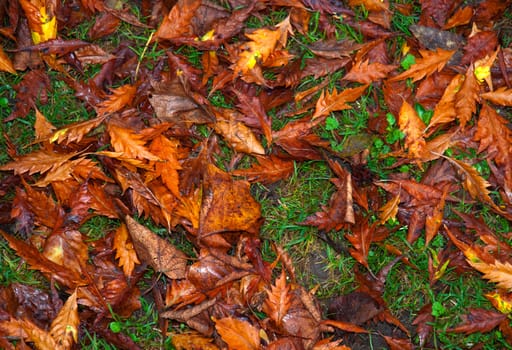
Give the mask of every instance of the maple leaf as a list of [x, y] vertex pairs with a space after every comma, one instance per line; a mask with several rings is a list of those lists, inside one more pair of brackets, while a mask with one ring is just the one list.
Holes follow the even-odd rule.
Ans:
[[255, 67], [258, 62], [265, 62], [276, 48], [279, 43], [279, 47], [285, 47], [286, 45], [288, 33], [292, 33], [290, 18], [289, 16], [277, 25], [275, 30], [263, 28], [262, 29], [258, 29], [251, 33], [245, 34], [251, 41], [246, 43], [241, 46], [242, 51], [238, 55], [238, 60], [232, 67], [235, 75], [240, 73], [245, 74], [249, 73]]
[[426, 127], [423, 121], [419, 117], [416, 112], [409, 103], [404, 100], [401, 107], [399, 115], [399, 125], [400, 129], [406, 136], [405, 142], [405, 146], [408, 148], [408, 152], [412, 157], [416, 158], [420, 157], [426, 144], [423, 136]]
[[120, 227], [115, 231], [115, 235], [113, 241], [113, 247], [116, 251], [115, 259], [119, 259], [119, 266], [121, 266], [126, 276], [131, 276], [135, 265], [140, 263], [135, 250], [133, 243], [129, 239], [128, 232], [126, 224], [122, 223]]
[[275, 323], [279, 327], [281, 326], [282, 320], [287, 313], [291, 305], [290, 285], [286, 284], [286, 275], [283, 270], [280, 277], [276, 279], [275, 284], [276, 285], [272, 285], [270, 290], [266, 290], [267, 295], [267, 299], [265, 299], [263, 306], [263, 310]]
[[506, 106], [512, 106], [512, 89], [508, 89], [507, 87], [501, 87], [494, 91], [491, 91], [480, 94], [481, 97], [495, 104]]
[[235, 350], [239, 349], [250, 350], [260, 350], [260, 338], [258, 329], [247, 322], [233, 317], [226, 317], [221, 319], [214, 319], [215, 326], [223, 341], [227, 344], [229, 349]]
[[370, 64], [368, 60], [363, 61], [359, 61], [354, 64], [351, 69], [342, 79], [361, 83], [362, 84], [369, 84], [373, 82], [387, 77], [388, 73], [394, 70], [397, 67], [394, 65], [386, 65], [379, 62], [375, 62]]
[[317, 101], [314, 114], [313, 113], [312, 120], [320, 117], [325, 116], [334, 111], [338, 111], [346, 109], [351, 109], [351, 106], [346, 103], [352, 102], [358, 99], [365, 91], [368, 85], [363, 85], [359, 87], [353, 88], [344, 89], [340, 94], [335, 88], [331, 94], [325, 90], [324, 90], [321, 95]]
[[426, 76], [430, 75], [437, 71], [441, 71], [456, 51], [450, 51], [439, 48], [434, 52], [426, 50], [419, 50], [422, 57], [417, 59], [415, 64], [411, 65], [411, 67], [406, 71], [396, 76], [389, 79], [389, 81], [394, 81], [403, 80], [408, 78], [412, 78], [414, 82], [422, 79]]
[[127, 84], [111, 90], [112, 94], [106, 100], [99, 103], [97, 107], [97, 111], [100, 116], [117, 112], [126, 106], [131, 105], [136, 93], [137, 89], [136, 85]]
[[146, 143], [143, 136], [130, 129], [124, 128], [116, 123], [110, 122], [107, 125], [107, 131], [111, 138], [111, 144], [115, 151], [120, 152], [126, 157], [131, 158], [145, 159], [155, 161], [160, 161], [160, 158], [150, 152], [145, 145]]

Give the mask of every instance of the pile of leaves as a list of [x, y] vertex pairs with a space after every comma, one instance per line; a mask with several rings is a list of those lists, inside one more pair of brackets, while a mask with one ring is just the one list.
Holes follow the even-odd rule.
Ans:
[[[219, 2], [194, 0], [129, 2], [94, 0], [21, 0], [0, 2], [5, 50], [0, 51], [0, 70], [23, 76], [16, 86], [15, 106], [4, 122], [23, 119], [35, 113], [33, 151], [21, 154], [15, 140], [6, 140], [11, 161], [1, 166], [1, 234], [18, 256], [50, 281], [46, 290], [19, 284], [3, 286], [0, 295], [0, 347], [5, 348], [71, 349], [87, 328], [120, 348], [139, 349], [131, 338], [108, 328], [113, 313], [127, 318], [140, 308], [140, 283], [149, 267], [159, 273], [151, 289], [165, 333], [173, 320], [187, 325], [187, 331], [172, 331], [172, 342], [176, 349], [349, 349], [333, 331], [366, 332], [364, 324], [371, 319], [387, 322], [400, 331], [384, 338], [393, 349], [412, 349], [414, 335], [419, 346], [430, 346], [432, 304], [417, 311], [414, 334], [392, 314], [382, 296], [388, 271], [396, 264], [408, 264], [406, 253], [388, 244], [385, 248], [398, 257], [376, 274], [368, 268], [369, 250], [395, 233], [388, 223], [397, 221], [408, 229], [407, 242], [424, 239], [427, 245], [440, 233], [452, 242], [430, 261], [430, 284], [435, 285], [449, 266], [462, 272], [473, 268], [496, 285], [497, 291], [487, 296], [497, 310], [469, 309], [467, 320], [449, 332], [486, 332], [498, 326], [511, 345], [512, 337], [509, 315], [512, 310], [512, 249], [509, 235], [498, 235], [472, 214], [446, 211], [447, 203], [474, 202], [504, 218], [512, 220], [512, 134], [510, 125], [512, 50], [502, 46], [506, 26], [497, 25], [510, 1], [487, 0], [461, 7], [462, 1], [426, 0], [407, 5], [372, 0], [326, 1], [272, 0]], [[273, 184], [291, 177], [296, 161], [324, 160], [332, 171], [335, 191], [328, 203], [300, 224], [317, 227], [320, 232], [342, 231], [350, 245], [349, 253], [362, 267], [355, 271], [359, 290], [332, 302], [330, 320], [320, 307], [313, 293], [297, 283], [292, 259], [278, 244], [274, 245], [275, 258], [263, 257], [260, 231], [263, 220], [259, 203], [251, 195], [251, 183]], [[371, 141], [345, 153], [320, 133], [339, 111], [359, 108], [362, 99], [371, 99], [367, 132], [380, 141], [379, 159], [386, 164], [389, 177], [380, 179], [367, 165]], [[90, 113], [90, 118], [57, 128], [37, 109], [48, 102], [51, 75], [67, 84]], [[120, 225], [93, 242], [79, 228], [98, 215], [119, 221]], [[145, 48], [133, 48], [129, 42], [112, 47], [110, 40], [125, 23], [148, 35]], [[414, 16], [417, 4], [421, 9], [418, 23], [410, 27], [414, 37], [392, 31], [392, 15]], [[95, 22], [87, 32], [88, 42], [73, 37], [73, 29], [85, 21]], [[249, 18], [274, 18], [269, 24], [248, 29]], [[484, 159], [491, 172], [485, 180], [473, 164]], [[359, 42], [339, 35], [340, 24], [358, 34]], [[178, 249], [169, 239], [190, 241], [189, 251]], [[164, 227], [169, 234], [161, 238], [146, 225]], [[420, 170], [421, 178], [398, 170], [404, 166]], [[322, 33], [321, 40], [307, 40], [312, 30]], [[348, 312], [356, 304], [366, 306], [365, 311]], [[330, 76], [341, 72], [341, 79], [332, 82]], [[153, 47], [162, 54], [148, 56]], [[477, 150], [471, 159], [466, 150]], [[394, 125], [401, 132], [389, 134]]]

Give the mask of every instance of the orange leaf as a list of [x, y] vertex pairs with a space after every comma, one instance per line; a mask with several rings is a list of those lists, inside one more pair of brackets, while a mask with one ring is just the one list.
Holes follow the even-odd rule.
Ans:
[[181, 334], [177, 333], [172, 335], [171, 340], [173, 345], [176, 350], [190, 350], [194, 349], [209, 350], [216, 350], [220, 349], [213, 343], [213, 338], [204, 336], [199, 333], [195, 332], [189, 332]]
[[379, 209], [380, 214], [379, 217], [380, 220], [379, 223], [382, 224], [386, 223], [388, 220], [393, 219], [395, 218], [398, 212], [400, 200], [400, 196], [399, 194], [395, 196], [383, 206]]
[[143, 140], [143, 136], [130, 129], [125, 128], [112, 122], [107, 124], [107, 130], [111, 138], [111, 144], [115, 151], [120, 152], [126, 157], [131, 158], [146, 159], [159, 162], [160, 158], [151, 153], [145, 146], [146, 141]]
[[272, 285], [270, 290], [266, 290], [267, 295], [267, 299], [265, 299], [263, 306], [263, 310], [275, 323], [279, 327], [281, 326], [282, 320], [287, 313], [291, 305], [290, 286], [286, 282], [286, 275], [283, 269], [280, 277], [276, 279], [275, 284], [276, 285]]
[[246, 35], [251, 41], [242, 45], [242, 51], [239, 53], [237, 62], [232, 67], [235, 75], [241, 72], [245, 74], [252, 70], [259, 61], [265, 62], [272, 52], [278, 47], [286, 47], [287, 35], [291, 31], [290, 16], [277, 25], [275, 30], [263, 28], [255, 31]]
[[342, 79], [357, 82], [364, 84], [369, 84], [373, 82], [387, 77], [388, 73], [395, 69], [397, 67], [394, 65], [386, 65], [379, 62], [375, 62], [370, 64], [368, 60], [363, 62], [359, 61], [354, 64], [351, 69]]
[[466, 72], [464, 81], [461, 88], [458, 92], [455, 99], [455, 106], [457, 113], [458, 119], [462, 128], [464, 128], [467, 122], [471, 119], [472, 115], [476, 112], [477, 106], [477, 102], [479, 102], [479, 94], [480, 86], [474, 74], [473, 66], [470, 66]]
[[78, 342], [78, 328], [80, 321], [78, 313], [77, 298], [77, 293], [76, 291], [69, 296], [66, 302], [62, 307], [56, 317], [52, 322], [49, 333], [58, 345], [57, 349], [71, 349], [73, 344]]
[[36, 108], [35, 109], [36, 118], [34, 126], [35, 130], [36, 141], [45, 139], [49, 137], [55, 129], [55, 128], [40, 111]]
[[415, 63], [406, 71], [388, 80], [391, 81], [396, 81], [403, 80], [408, 78], [412, 78], [414, 82], [422, 79], [426, 76], [430, 75], [437, 71], [441, 71], [452, 56], [456, 51], [449, 51], [438, 48], [435, 52], [430, 51], [426, 50], [419, 50], [423, 58], [418, 58]]
[[446, 88], [441, 99], [435, 107], [433, 115], [428, 126], [429, 129], [438, 124], [446, 123], [450, 122], [454, 120], [457, 114], [455, 107], [455, 99], [456, 95], [460, 89], [462, 84], [463, 76], [459, 74], [454, 77]]
[[446, 23], [443, 27], [443, 30], [447, 30], [457, 26], [463, 25], [469, 23], [473, 15], [473, 8], [470, 6], [465, 6], [467, 7], [459, 8], [457, 11], [452, 17], [448, 19]]
[[413, 157], [421, 157], [422, 151], [426, 144], [423, 136], [426, 126], [409, 103], [404, 100], [401, 108], [399, 114], [399, 126], [401, 131], [405, 133], [406, 137], [405, 141], [405, 145], [408, 149], [408, 153]]
[[215, 326], [223, 341], [227, 343], [229, 349], [236, 350], [260, 350], [260, 338], [258, 329], [247, 322], [231, 317], [226, 317], [218, 320], [214, 319]]
[[498, 287], [504, 289], [508, 290], [512, 290], [512, 264], [506, 261], [502, 262], [497, 260], [492, 263], [488, 263], [481, 261], [474, 261], [467, 259], [468, 263], [474, 268], [485, 275], [482, 277], [492, 282], [497, 284]]
[[176, 198], [182, 197], [179, 190], [179, 178], [178, 171], [182, 168], [179, 162], [178, 155], [178, 149], [180, 145], [179, 141], [169, 139], [162, 135], [160, 135], [154, 139], [150, 145], [149, 149], [151, 153], [159, 157], [164, 161], [155, 163], [155, 176], [161, 176], [162, 181]]
[[119, 266], [123, 268], [123, 271], [126, 276], [131, 276], [134, 268], [135, 264], [141, 264], [138, 258], [133, 244], [129, 238], [127, 229], [126, 224], [122, 223], [121, 222], [121, 226], [116, 230], [115, 235], [113, 241], [113, 247], [116, 251], [115, 259], [119, 259]]
[[29, 27], [31, 31], [33, 43], [38, 44], [57, 37], [57, 19], [54, 12], [57, 8], [57, 0], [20, 0], [19, 2], [27, 18]]
[[507, 87], [501, 87], [494, 91], [483, 93], [480, 96], [485, 99], [495, 104], [506, 106], [512, 106], [512, 89], [507, 89]]
[[57, 142], [55, 143], [59, 144], [65, 141], [66, 144], [73, 143], [79, 143], [85, 135], [102, 123], [105, 120], [106, 116], [96, 118], [85, 121], [67, 125], [67, 126], [54, 132], [49, 138], [50, 143]]
[[36, 151], [20, 157], [15, 160], [0, 167], [0, 170], [13, 170], [15, 174], [20, 175], [26, 173], [30, 175], [37, 173], [44, 173], [52, 169], [56, 169], [60, 167], [70, 159], [79, 153], [60, 154], [41, 150], [40, 151]]
[[196, 11], [201, 5], [201, 1], [191, 0], [179, 0], [170, 11], [168, 15], [164, 18], [162, 23], [155, 34], [155, 38], [164, 39], [173, 39], [178, 38], [190, 32], [191, 22], [196, 13]]
[[312, 120], [322, 116], [325, 116], [332, 112], [347, 109], [351, 109], [351, 106], [346, 104], [349, 102], [352, 102], [358, 99], [365, 91], [368, 85], [363, 85], [358, 87], [345, 89], [339, 94], [335, 88], [331, 94], [325, 90], [324, 90], [321, 95], [317, 101], [314, 114], [313, 113]]
[[97, 111], [99, 115], [102, 115], [110, 113], [114, 113], [119, 111], [126, 106], [130, 106], [135, 96], [137, 89], [135, 85], [126, 84], [115, 89], [111, 89], [112, 93], [108, 98], [108, 99], [98, 104]]
[[443, 195], [438, 204], [434, 207], [432, 215], [426, 216], [425, 229], [425, 241], [426, 239], [425, 245], [428, 245], [429, 243], [434, 237], [437, 233], [442, 223], [443, 218], [445, 201], [447, 194], [447, 189], [444, 190]]
[[5, 53], [2, 47], [0, 47], [0, 71], [3, 71], [8, 72], [14, 74], [16, 74], [16, 71], [13, 64], [9, 58]]

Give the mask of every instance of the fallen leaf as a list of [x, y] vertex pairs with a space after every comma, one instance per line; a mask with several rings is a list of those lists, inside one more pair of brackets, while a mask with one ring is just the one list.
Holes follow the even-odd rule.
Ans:
[[176, 248], [166, 240], [160, 237], [144, 226], [139, 223], [129, 216], [125, 216], [125, 220], [128, 231], [132, 239], [134, 247], [141, 261], [150, 265], [158, 272], [163, 272], [169, 279], [180, 279], [185, 277], [188, 256]]

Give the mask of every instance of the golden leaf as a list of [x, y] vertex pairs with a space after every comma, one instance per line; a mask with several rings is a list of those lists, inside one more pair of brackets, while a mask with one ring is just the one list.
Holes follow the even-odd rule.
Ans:
[[134, 268], [135, 264], [141, 264], [138, 258], [133, 244], [129, 238], [127, 228], [125, 223], [121, 223], [121, 226], [116, 230], [113, 241], [113, 247], [116, 251], [115, 259], [119, 259], [119, 266], [123, 268], [123, 271], [126, 276], [131, 276]]
[[75, 292], [69, 296], [66, 302], [60, 310], [58, 314], [51, 324], [50, 331], [51, 336], [59, 346], [58, 349], [62, 349], [64, 350], [72, 348], [73, 343], [77, 343], [78, 339], [78, 327], [80, 323], [78, 312], [77, 299], [77, 292]]
[[424, 132], [426, 127], [423, 121], [419, 117], [411, 105], [404, 100], [399, 113], [399, 126], [401, 131], [406, 135], [405, 142], [405, 146], [408, 150], [409, 155], [415, 158], [421, 158], [426, 143], [424, 137]]

